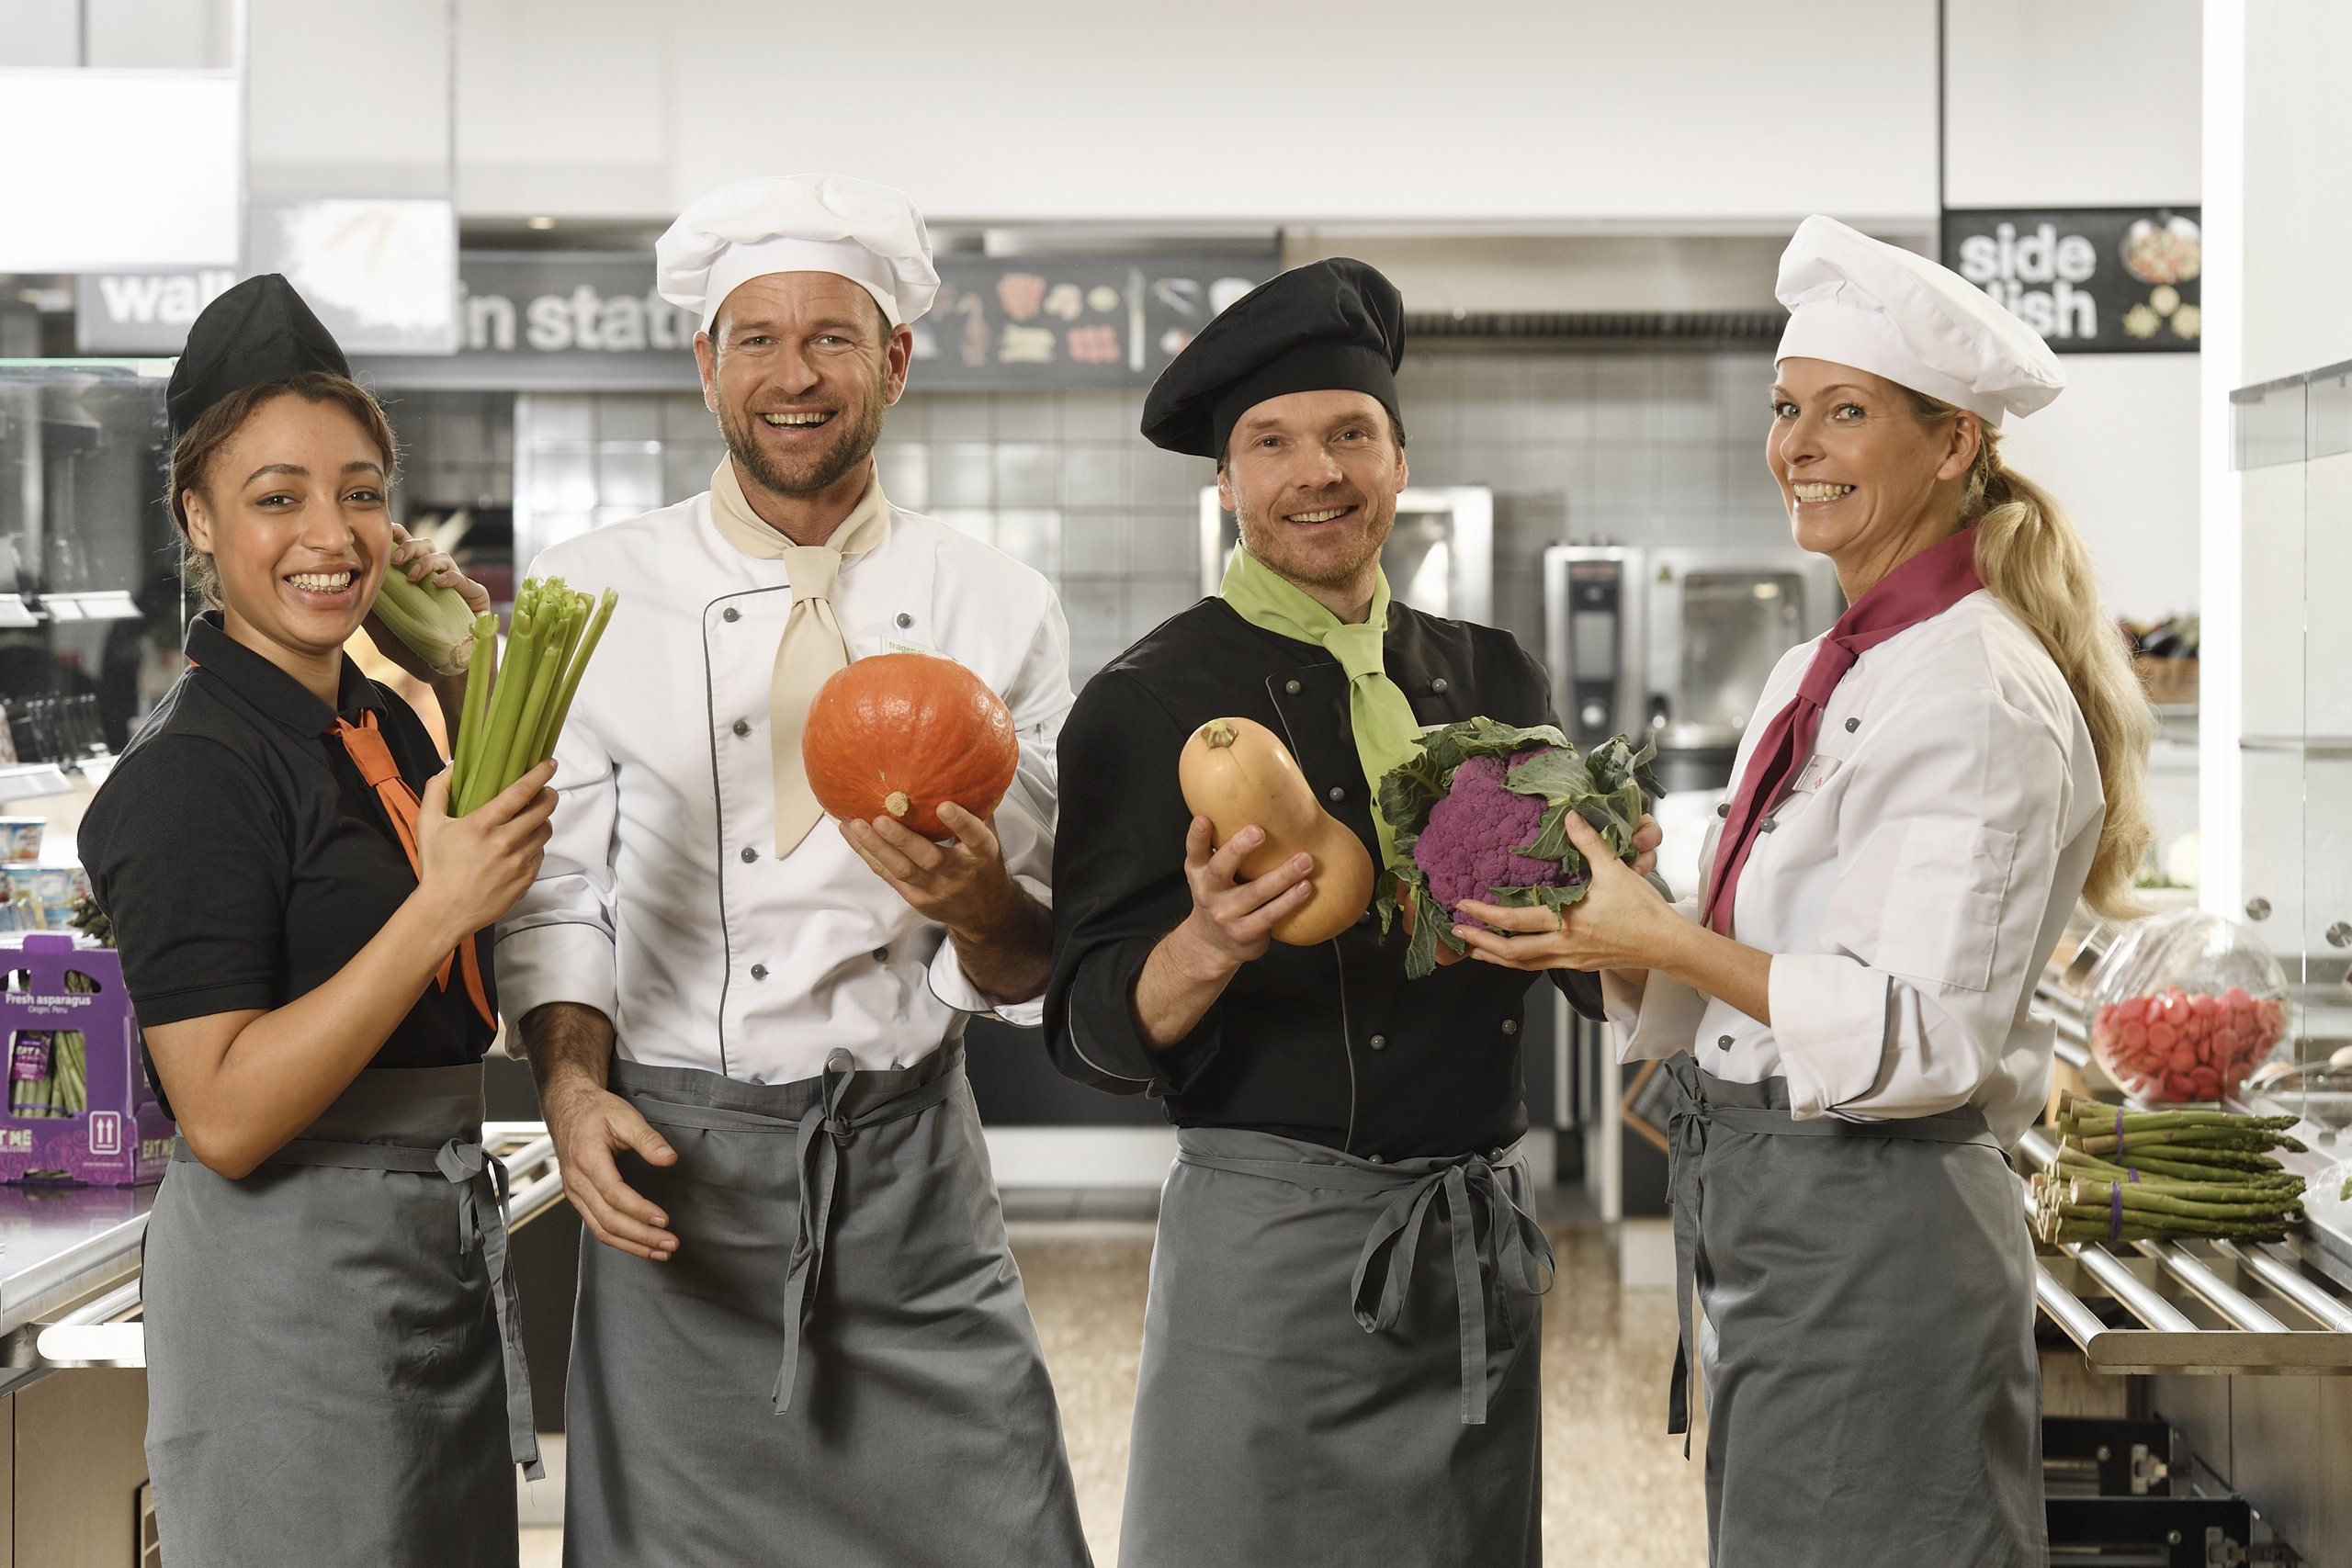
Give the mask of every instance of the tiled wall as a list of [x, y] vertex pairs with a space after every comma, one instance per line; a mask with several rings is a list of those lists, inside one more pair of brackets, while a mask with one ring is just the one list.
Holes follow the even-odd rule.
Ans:
[[[1409, 356], [1400, 384], [1416, 484], [1485, 484], [1495, 491], [1495, 618], [1535, 648], [1541, 645], [1540, 551], [1563, 540], [1690, 545], [1785, 543], [1787, 525], [1762, 457], [1770, 360], [1763, 353], [1435, 352]], [[1081, 681], [1121, 648], [1198, 596], [1198, 492], [1214, 479], [1210, 464], [1158, 451], [1137, 436], [1141, 392], [910, 395], [889, 414], [877, 457], [885, 490], [898, 504], [939, 517], [1031, 563], [1057, 582], [1071, 626], [1073, 676]], [[519, 552], [704, 490], [721, 449], [711, 417], [693, 395], [533, 394], [514, 400], [514, 484]], [[423, 396], [422, 435], [401, 427], [412, 452], [411, 493], [443, 468], [441, 396]], [[496, 411], [475, 407], [447, 419], [493, 423]]]
[[514, 483], [514, 395], [490, 392], [434, 392], [388, 395], [387, 410], [401, 449], [397, 497], [403, 508], [504, 507], [511, 504]]

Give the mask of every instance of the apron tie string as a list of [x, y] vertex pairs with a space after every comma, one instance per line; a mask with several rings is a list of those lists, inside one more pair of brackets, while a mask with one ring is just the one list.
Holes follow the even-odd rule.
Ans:
[[[1474, 1156], [1425, 1176], [1400, 1193], [1374, 1223], [1360, 1256], [1351, 1287], [1353, 1316], [1367, 1334], [1393, 1329], [1401, 1317], [1426, 1220], [1442, 1194], [1450, 1246], [1460, 1335], [1461, 1419], [1464, 1425], [1486, 1424], [1491, 1386], [1501, 1380], [1515, 1348], [1508, 1313], [1493, 1311], [1498, 1292], [1539, 1297], [1551, 1288], [1555, 1258], [1537, 1221], [1519, 1207], [1487, 1159]], [[1487, 1336], [1490, 1317], [1498, 1327], [1503, 1354], [1490, 1352]], [[1482, 1253], [1478, 1220], [1482, 1210], [1485, 1222]]]
[[798, 1223], [784, 1292], [784, 1351], [772, 1395], [774, 1412], [781, 1416], [792, 1407], [808, 1318], [813, 1311], [839, 1180], [842, 1152], [853, 1144], [860, 1128], [918, 1114], [945, 1101], [961, 1079], [949, 1073], [852, 1117], [842, 1111], [857, 1070], [848, 1052], [837, 1049], [829, 1055], [821, 1078], [821, 1097], [800, 1117], [795, 1142], [795, 1161], [799, 1187]]
[[544, 1479], [545, 1472], [538, 1447], [520, 1321], [519, 1299], [513, 1272], [506, 1214], [509, 1186], [506, 1167], [479, 1143], [450, 1139], [433, 1156], [436, 1170], [459, 1190], [459, 1255], [481, 1248], [491, 1281], [494, 1316], [501, 1341], [505, 1386], [511, 1456], [529, 1480]]
[[1668, 1121], [1669, 1168], [1668, 1190], [1675, 1247], [1678, 1341], [1670, 1385], [1668, 1433], [1685, 1436], [1685, 1459], [1690, 1457], [1690, 1397], [1694, 1368], [1689, 1341], [1703, 1188], [1702, 1163], [1708, 1137], [1709, 1111], [1700, 1086], [1698, 1064], [1690, 1055], [1678, 1055], [1661, 1060], [1658, 1070], [1668, 1077], [1675, 1090]]

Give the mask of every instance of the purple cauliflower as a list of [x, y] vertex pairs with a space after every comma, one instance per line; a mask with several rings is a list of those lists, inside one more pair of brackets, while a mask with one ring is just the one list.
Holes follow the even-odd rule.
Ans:
[[1412, 857], [1426, 877], [1430, 896], [1442, 907], [1449, 919], [1457, 919], [1456, 906], [1464, 899], [1489, 900], [1493, 888], [1556, 885], [1561, 879], [1561, 863], [1512, 852], [1534, 840], [1547, 803], [1543, 796], [1513, 793], [1503, 785], [1509, 769], [1555, 748], [1540, 747], [1509, 756], [1481, 755], [1465, 759], [1453, 772], [1446, 795], [1430, 806], [1427, 824], [1413, 845]]

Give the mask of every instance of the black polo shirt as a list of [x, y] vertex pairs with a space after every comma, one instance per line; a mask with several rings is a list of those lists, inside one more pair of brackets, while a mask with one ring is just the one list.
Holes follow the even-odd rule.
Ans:
[[[371, 940], [418, 884], [389, 817], [332, 728], [336, 714], [292, 677], [228, 636], [215, 613], [193, 622], [185, 645], [192, 665], [134, 737], [88, 809], [79, 833], [80, 852], [97, 900], [111, 919], [132, 1004], [147, 1027], [226, 1011], [282, 1007], [332, 978]], [[433, 981], [369, 1064], [391, 1068], [459, 1066], [481, 1059], [493, 1039], [453, 964], [447, 988]], [[368, 680], [345, 658], [338, 703], [341, 717], [356, 724], [371, 709], [404, 780], [416, 791], [445, 766], [422, 722], [401, 696]], [[486, 984], [490, 984], [488, 951], [475, 936]]]

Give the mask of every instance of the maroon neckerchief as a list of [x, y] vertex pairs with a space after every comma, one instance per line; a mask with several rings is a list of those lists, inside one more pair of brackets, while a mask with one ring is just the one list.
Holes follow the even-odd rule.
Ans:
[[1811, 755], [1827, 701], [1863, 652], [1915, 626], [1940, 615], [1982, 587], [1974, 564], [1975, 530], [1967, 527], [1904, 561], [1845, 611], [1819, 644], [1794, 698], [1772, 720], [1751, 754], [1718, 844], [1704, 923], [1723, 935], [1731, 935], [1738, 879], [1770, 809], [1779, 804], [1797, 769]]

